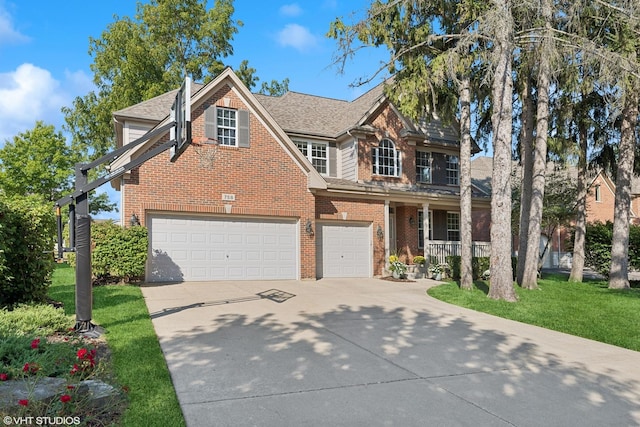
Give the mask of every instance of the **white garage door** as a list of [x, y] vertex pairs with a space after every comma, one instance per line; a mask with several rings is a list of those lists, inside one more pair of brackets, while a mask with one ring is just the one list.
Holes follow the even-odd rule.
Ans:
[[185, 281], [297, 279], [298, 250], [297, 239], [297, 226], [294, 220], [237, 219], [191, 216], [173, 216], [156, 214], [149, 218], [149, 233], [151, 250], [147, 273], [147, 281]]
[[370, 277], [372, 273], [371, 233], [369, 224], [359, 225], [345, 225], [323, 224], [319, 226], [320, 235], [317, 241], [317, 273], [319, 277]]

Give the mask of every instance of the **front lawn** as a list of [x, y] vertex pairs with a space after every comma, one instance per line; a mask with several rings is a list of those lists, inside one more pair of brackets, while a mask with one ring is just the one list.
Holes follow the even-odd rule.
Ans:
[[[111, 355], [117, 380], [128, 392], [129, 404], [122, 421], [123, 426], [185, 426], [184, 420], [170, 376], [140, 289], [136, 286], [122, 285], [93, 287], [93, 322], [106, 330], [105, 335]], [[54, 300], [63, 302], [66, 314], [75, 315], [75, 274], [73, 268], [63, 264], [58, 266], [54, 273], [53, 282], [48, 295]]]
[[429, 289], [428, 294], [433, 297], [449, 303], [498, 316], [630, 349], [640, 352], [640, 324], [638, 317], [640, 310], [640, 289], [620, 290], [609, 290], [605, 281], [591, 281], [576, 284], [567, 282], [565, 277], [558, 275], [549, 275], [539, 281], [540, 290], [525, 290], [515, 286], [520, 301], [513, 303], [487, 299], [488, 283], [478, 281], [473, 291], [460, 290], [457, 283], [452, 282]]

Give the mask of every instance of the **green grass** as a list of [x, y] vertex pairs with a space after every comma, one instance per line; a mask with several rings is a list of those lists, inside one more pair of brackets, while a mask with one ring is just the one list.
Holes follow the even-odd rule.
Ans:
[[488, 289], [486, 283], [481, 281], [476, 282], [476, 289], [467, 292], [460, 290], [457, 284], [452, 282], [429, 289], [428, 294], [442, 301], [505, 318], [514, 320], [634, 350], [640, 352], [640, 323], [637, 318], [640, 311], [640, 289], [612, 290], [607, 288], [607, 283], [603, 281], [590, 281], [583, 283], [568, 283], [565, 277], [558, 275], [549, 275], [539, 281], [540, 290], [526, 290], [516, 286], [519, 301], [515, 303], [491, 300], [487, 296]]
[[[116, 378], [119, 384], [128, 389], [129, 405], [122, 420], [123, 426], [185, 426], [184, 420], [170, 376], [145, 303], [139, 286], [117, 285], [115, 286], [102, 286], [93, 288], [93, 322], [106, 330], [105, 336], [111, 353]], [[63, 264], [57, 267], [53, 277], [53, 283], [48, 293], [52, 299], [63, 302], [66, 314], [75, 314], [75, 276], [73, 268]]]

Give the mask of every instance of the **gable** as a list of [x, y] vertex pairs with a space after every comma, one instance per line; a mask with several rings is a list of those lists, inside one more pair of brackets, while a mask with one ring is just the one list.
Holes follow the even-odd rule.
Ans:
[[[200, 90], [192, 98], [192, 128], [193, 142], [197, 144], [214, 143], [214, 138], [207, 137], [205, 111], [207, 107], [222, 108], [229, 108], [238, 111], [244, 127], [238, 131], [240, 135], [245, 133], [250, 137], [243, 139], [244, 148], [250, 148], [251, 132], [266, 132], [279, 143], [279, 147], [287, 156], [289, 161], [293, 161], [298, 168], [306, 175], [309, 188], [326, 188], [326, 183], [304, 156], [298, 150], [283, 130], [241, 82], [231, 69], [227, 68], [221, 74]], [[150, 148], [163, 137], [158, 136], [128, 151], [113, 162], [110, 166], [113, 170], [121, 167]], [[248, 127], [249, 117], [255, 118], [259, 125], [253, 130]], [[154, 127], [157, 128], [169, 123], [170, 118], [166, 117]], [[118, 190], [120, 183], [113, 181], [112, 185]], [[194, 148], [188, 146], [187, 151]]]

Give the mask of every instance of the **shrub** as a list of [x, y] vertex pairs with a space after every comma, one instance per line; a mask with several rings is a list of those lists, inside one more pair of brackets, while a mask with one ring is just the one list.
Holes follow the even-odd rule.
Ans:
[[62, 332], [73, 326], [73, 317], [65, 314], [63, 309], [55, 308], [47, 303], [40, 305], [18, 305], [12, 310], [0, 309], [0, 336], [5, 336], [11, 334], [20, 336], [27, 335], [51, 335], [57, 332]]
[[[489, 269], [489, 257], [472, 257], [472, 276], [474, 280], [479, 279], [484, 272]], [[447, 264], [450, 266], [451, 270], [452, 278], [456, 280], [459, 280], [461, 276], [461, 256], [447, 256], [446, 259]]]
[[[586, 228], [585, 243], [585, 264], [604, 276], [608, 276], [611, 264], [611, 247], [613, 235], [613, 223], [609, 221], [605, 223], [598, 222], [587, 224]], [[640, 269], [640, 226], [632, 225], [629, 230], [629, 266], [634, 269]], [[571, 243], [574, 241], [572, 237]]]
[[11, 307], [19, 303], [33, 301], [45, 301], [54, 266], [53, 254], [55, 230], [55, 221], [53, 208], [35, 197], [7, 197], [0, 195], [0, 306]]
[[112, 222], [92, 223], [92, 273], [96, 279], [115, 278], [126, 282], [144, 275], [148, 244], [148, 235], [146, 227], [138, 226], [126, 228], [120, 227]]

